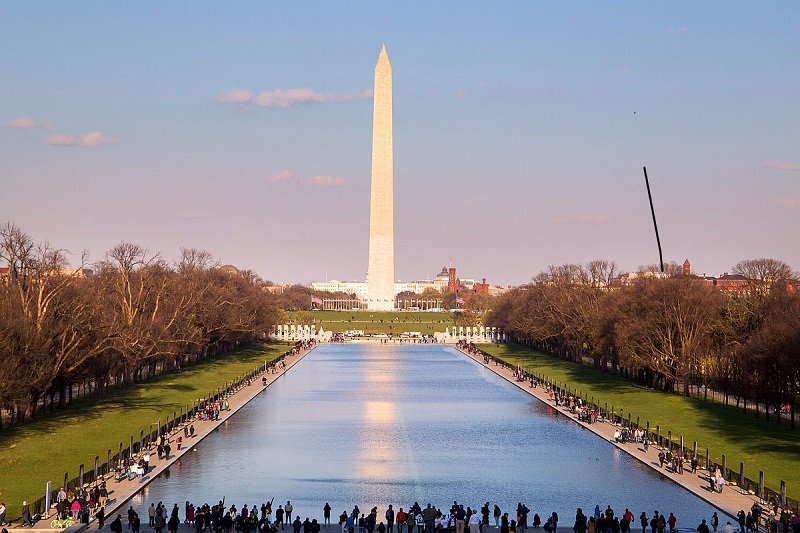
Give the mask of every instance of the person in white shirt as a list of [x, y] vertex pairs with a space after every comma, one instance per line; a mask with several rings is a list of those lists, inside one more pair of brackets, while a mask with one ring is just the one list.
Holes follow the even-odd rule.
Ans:
[[727, 524], [724, 529], [725, 533], [734, 533], [734, 529], [730, 522], [727, 522]]
[[470, 516], [468, 524], [470, 533], [480, 533], [480, 528], [481, 516], [479, 512], [475, 512]]

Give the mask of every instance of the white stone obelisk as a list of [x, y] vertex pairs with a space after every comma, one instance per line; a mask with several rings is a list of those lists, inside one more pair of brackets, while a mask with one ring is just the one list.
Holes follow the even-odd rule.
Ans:
[[367, 306], [368, 310], [392, 310], [394, 306], [394, 257], [393, 234], [393, 153], [392, 130], [392, 72], [385, 46], [382, 47], [375, 69], [371, 190], [370, 219], [369, 261], [367, 276], [368, 287]]

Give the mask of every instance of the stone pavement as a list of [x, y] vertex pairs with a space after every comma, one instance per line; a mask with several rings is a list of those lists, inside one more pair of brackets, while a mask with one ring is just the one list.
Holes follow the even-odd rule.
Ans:
[[[183, 425], [168, 435], [173, 448], [171, 455], [167, 458], [159, 459], [155, 451], [155, 446], [151, 446], [150, 470], [141, 482], [126, 480], [115, 483], [113, 473], [105, 476], [109, 499], [105, 507], [106, 524], [104, 529], [108, 530], [108, 525], [118, 514], [122, 514], [124, 525], [127, 529], [127, 513], [126, 504], [140, 491], [218, 427], [272, 383], [286, 373], [314, 347], [307, 350], [301, 350], [297, 355], [287, 355], [284, 359], [286, 367], [275, 373], [263, 373], [255, 378], [250, 385], [246, 385], [226, 398], [231, 408], [227, 411], [220, 411], [219, 420], [201, 420], [196, 418], [187, 422], [195, 426], [195, 437], [184, 439], [182, 449], [176, 450], [175, 438], [179, 436], [183, 437]], [[73, 533], [98, 529], [96, 520], [93, 515], [89, 525], [76, 524], [66, 529], [53, 529], [50, 524], [55, 516], [55, 511], [51, 509], [49, 517], [37, 520], [32, 529], [39, 531], [62, 531]], [[146, 532], [147, 516], [144, 516], [141, 530]], [[19, 523], [7, 527], [16, 529], [21, 528]], [[266, 387], [262, 384], [262, 376], [267, 378]], [[293, 346], [287, 346], [288, 352]]]
[[[512, 369], [491, 363], [485, 364], [481, 354], [470, 354], [463, 350], [458, 350], [532, 396], [546, 404], [551, 408], [577, 423], [641, 462], [657, 471], [662, 475], [704, 500], [733, 519], [731, 523], [737, 528], [738, 524], [735, 519], [740, 508], [748, 512], [754, 503], [762, 503], [757, 496], [741, 492], [737, 486], [726, 486], [721, 493], [709, 491], [708, 471], [698, 468], [697, 474], [691, 474], [687, 468], [682, 475], [660, 467], [657, 455], [660, 449], [652, 445], [646, 453], [641, 443], [623, 443], [614, 441], [614, 431], [620, 427], [609, 422], [597, 422], [589, 424], [578, 420], [577, 415], [570, 412], [568, 407], [556, 406], [554, 401], [549, 398], [547, 391], [544, 387], [531, 388], [528, 381], [518, 383]], [[727, 520], [720, 516], [720, 522], [723, 526]]]

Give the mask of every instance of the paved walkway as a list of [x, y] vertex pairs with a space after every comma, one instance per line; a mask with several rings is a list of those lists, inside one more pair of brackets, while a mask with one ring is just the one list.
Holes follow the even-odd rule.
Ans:
[[[577, 415], [570, 412], [568, 407], [558, 406], [549, 397], [546, 389], [542, 387], [531, 388], [528, 381], [522, 382], [517, 381], [513, 370], [490, 362], [485, 365], [482, 355], [469, 353], [457, 347], [464, 354], [532, 396], [546, 404], [551, 408], [577, 423], [656, 471], [677, 484], [696, 495], [732, 518], [731, 523], [738, 526], [735, 520], [738, 511], [742, 509], [748, 512], [754, 503], [760, 501], [757, 497], [748, 493], [743, 494], [737, 486], [726, 486], [721, 494], [709, 490], [708, 472], [699, 468], [696, 474], [691, 474], [687, 468], [682, 475], [660, 467], [657, 455], [659, 450], [656, 446], [650, 446], [647, 453], [641, 443], [623, 443], [614, 441], [614, 431], [620, 427], [609, 422], [597, 422], [589, 424], [578, 420]], [[720, 516], [720, 521], [723, 525], [726, 520]]]
[[[737, 487], [726, 487], [722, 494], [709, 492], [705, 470], [693, 475], [687, 472], [680, 476], [659, 467], [656, 447], [652, 445], [648, 454], [639, 443], [615, 443], [613, 437], [616, 427], [609, 422], [598, 422], [590, 425], [580, 421], [565, 407], [557, 407], [542, 387], [530, 388], [528, 382], [517, 382], [511, 369], [483, 363], [483, 356], [462, 351], [466, 355], [532, 396], [584, 427], [696, 495], [734, 519], [739, 509], [749, 510], [753, 503], [759, 501], [754, 495], [741, 494]], [[185, 442], [181, 450], [177, 450], [168, 458], [159, 460], [153, 450], [150, 471], [141, 482], [126, 480], [116, 483], [111, 475], [107, 482], [109, 501], [106, 506], [106, 527], [119, 514], [123, 514], [123, 523], [127, 524], [126, 505], [135, 495], [188, 452], [199, 442], [265, 389], [259, 375], [250, 386], [245, 386], [227, 398], [231, 410], [222, 412], [218, 421], [200, 420], [196, 419], [190, 422], [195, 428], [195, 437]], [[77, 524], [65, 530], [53, 530], [50, 526], [53, 515], [48, 518], [39, 520], [32, 529], [39, 531], [64, 531], [71, 533], [97, 530], [97, 522], [93, 517], [89, 525]], [[286, 369], [274, 374], [266, 373], [268, 386], [287, 372], [311, 350], [305, 350], [296, 355], [285, 357]], [[192, 533], [195, 529], [182, 523], [178, 533]], [[184, 435], [181, 427], [169, 435], [172, 442], [179, 435]], [[145, 516], [141, 529], [144, 533], [152, 530], [146, 526], [147, 520]], [[322, 530], [341, 531], [335, 524]], [[21, 527], [17, 524], [10, 527], [15, 529]]]
[[[172, 454], [167, 458], [158, 459], [154, 445], [151, 450], [150, 472], [143, 478], [142, 482], [125, 480], [118, 482], [114, 481], [113, 474], [106, 476], [106, 485], [109, 492], [109, 499], [105, 508], [106, 525], [104, 529], [108, 529], [108, 524], [120, 513], [123, 517], [123, 522], [127, 528], [127, 511], [126, 504], [141, 490], [171, 466], [186, 453], [266, 388], [262, 383], [262, 376], [267, 378], [267, 387], [287, 372], [313, 348], [302, 350], [297, 354], [286, 356], [284, 360], [286, 367], [278, 372], [262, 374], [254, 379], [252, 383], [241, 388], [225, 399], [229, 402], [229, 410], [220, 412], [219, 420], [204, 420], [194, 419], [188, 422], [195, 427], [195, 437], [184, 440], [182, 450], [172, 450]], [[97, 521], [93, 516], [88, 527], [84, 524], [76, 524], [66, 529], [52, 529], [50, 524], [56, 512], [52, 509], [49, 517], [37, 521], [32, 529], [39, 531], [64, 531], [68, 533], [76, 533], [86, 530], [97, 530]], [[179, 436], [183, 437], [183, 425], [168, 435], [172, 446], [175, 447], [175, 438]], [[142, 531], [147, 531], [147, 516], [143, 517]], [[16, 529], [21, 528], [19, 522], [7, 527]], [[186, 527], [187, 532], [194, 529]], [[292, 348], [288, 345], [287, 350]]]

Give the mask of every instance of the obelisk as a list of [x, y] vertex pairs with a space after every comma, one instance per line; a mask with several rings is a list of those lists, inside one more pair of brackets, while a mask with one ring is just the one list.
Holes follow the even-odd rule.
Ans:
[[370, 218], [369, 261], [367, 275], [368, 288], [367, 305], [368, 310], [392, 310], [394, 306], [394, 258], [393, 235], [393, 153], [392, 130], [392, 72], [385, 46], [382, 47], [375, 69], [374, 93], [372, 164]]

